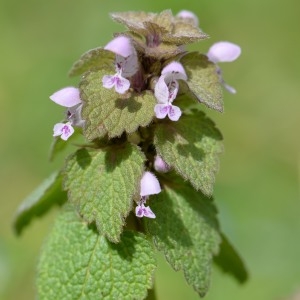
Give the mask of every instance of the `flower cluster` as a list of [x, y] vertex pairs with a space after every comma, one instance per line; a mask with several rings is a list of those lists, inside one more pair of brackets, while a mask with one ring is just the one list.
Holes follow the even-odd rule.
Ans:
[[[199, 27], [199, 21], [196, 15], [189, 11], [183, 10], [173, 17], [168, 10], [159, 15], [155, 14], [142, 15], [129, 13], [128, 18], [134, 16], [132, 21], [127, 19], [126, 13], [112, 14], [113, 19], [127, 26], [130, 31], [119, 34], [104, 47], [92, 53], [100, 53], [112, 58], [111, 62], [112, 72], [104, 75], [99, 78], [97, 89], [110, 90], [112, 94], [116, 94], [116, 99], [128, 99], [133, 95], [137, 95], [147, 92], [156, 101], [149, 113], [152, 123], [159, 124], [161, 119], [167, 119], [163, 122], [177, 122], [185, 112], [183, 108], [173, 104], [178, 95], [186, 92], [181, 90], [181, 86], [186, 86], [188, 91], [186, 95], [196, 95], [197, 100], [214, 109], [214, 104], [208, 104], [214, 95], [209, 96], [207, 102], [196, 91], [208, 89], [214, 84], [209, 83], [203, 87], [201, 81], [197, 82], [197, 77], [202, 78], [194, 69], [193, 65], [185, 64], [185, 58], [188, 53], [185, 49], [185, 44], [207, 38]], [[79, 97], [82, 90], [74, 87], [66, 87], [53, 94], [50, 99], [56, 103], [67, 108], [65, 122], [55, 124], [53, 136], [66, 140], [74, 133], [74, 126], [86, 130], [86, 121], [82, 116], [82, 111], [88, 104]], [[238, 45], [228, 42], [219, 42], [212, 45], [205, 56], [193, 56], [195, 65], [204, 65], [203, 69], [210, 67], [216, 82], [231, 93], [236, 93], [234, 88], [225, 83], [222, 72], [217, 63], [224, 62], [231, 62], [239, 57], [241, 50]], [[155, 215], [146, 203], [150, 195], [161, 193], [161, 189], [157, 178], [150, 170], [162, 173], [170, 171], [170, 166], [164, 162], [163, 158], [156, 154], [152, 162], [148, 163], [149, 171], [145, 171], [141, 181], [140, 199], [135, 211], [137, 217], [155, 218]], [[92, 67], [97, 70], [101, 68], [101, 58], [88, 54], [79, 64], [80, 66], [96, 64]], [[106, 98], [101, 99], [105, 104]], [[144, 140], [139, 136], [138, 141]], [[93, 115], [97, 113], [93, 108]], [[100, 98], [105, 96], [101, 93]], [[159, 18], [164, 19], [162, 23]], [[116, 122], [120, 120], [112, 120]]]

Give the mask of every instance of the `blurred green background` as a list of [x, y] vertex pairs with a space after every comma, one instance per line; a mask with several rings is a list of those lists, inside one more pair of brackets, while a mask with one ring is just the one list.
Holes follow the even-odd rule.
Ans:
[[[113, 11], [141, 10], [157, 12], [170, 7], [175, 14], [182, 9], [192, 10], [200, 17], [200, 28], [211, 36], [210, 40], [190, 46], [205, 53], [211, 44], [220, 40], [227, 40], [239, 44], [243, 51], [241, 57], [233, 63], [221, 65], [226, 81], [237, 89], [237, 95], [231, 95], [225, 92], [225, 113], [208, 112], [224, 134], [226, 150], [221, 159], [221, 168], [216, 181], [215, 197], [220, 213], [221, 225], [246, 262], [250, 273], [250, 280], [243, 287], [214, 267], [211, 288], [206, 299], [213, 300], [234, 299], [291, 299], [300, 289], [300, 233], [299, 170], [300, 166], [299, 143], [299, 127], [300, 41], [300, 2], [295, 0], [243, 1], [235, 0], [213, 1], [196, 0], [192, 1], [132, 1], [108, 1], [100, 0], [78, 1], [54, 0], [50, 1], [36, 0], [19, 1], [15, 0], [0, 0], [0, 130], [0, 173], [1, 195], [0, 222], [0, 299], [34, 299], [34, 277], [37, 258], [44, 239], [50, 229], [57, 210], [53, 210], [43, 219], [34, 221], [19, 239], [14, 236], [11, 226], [14, 213], [20, 201], [38, 185], [42, 180], [63, 163], [64, 157], [60, 157], [53, 163], [48, 162], [48, 151], [51, 139], [53, 124], [62, 119], [63, 110], [48, 99], [49, 95], [63, 87], [77, 84], [79, 78], [71, 79], [67, 77], [67, 72], [74, 61], [86, 50], [108, 43], [114, 32], [123, 31], [122, 27], [110, 20], [108, 14]], [[176, 273], [167, 266], [160, 257], [156, 280], [159, 299], [198, 299], [197, 295], [185, 283], [181, 272]]]

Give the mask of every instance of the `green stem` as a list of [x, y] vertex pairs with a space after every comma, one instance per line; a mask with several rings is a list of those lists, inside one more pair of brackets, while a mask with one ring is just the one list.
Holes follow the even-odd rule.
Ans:
[[158, 299], [156, 295], [155, 289], [155, 285], [153, 285], [153, 288], [149, 290], [148, 289], [148, 294], [146, 298], [144, 299], [147, 300], [156, 300]]

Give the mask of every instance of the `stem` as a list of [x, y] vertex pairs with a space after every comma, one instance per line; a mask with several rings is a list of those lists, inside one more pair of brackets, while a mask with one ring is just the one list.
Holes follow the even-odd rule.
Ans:
[[153, 285], [153, 288], [149, 290], [148, 289], [148, 294], [146, 298], [144, 299], [147, 300], [157, 300], [157, 298], [155, 290], [155, 285]]

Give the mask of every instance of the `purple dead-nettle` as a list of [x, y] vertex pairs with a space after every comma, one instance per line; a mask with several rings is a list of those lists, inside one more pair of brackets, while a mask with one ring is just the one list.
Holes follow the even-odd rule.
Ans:
[[[220, 62], [231, 62], [235, 60], [240, 56], [241, 52], [241, 48], [237, 45], [230, 42], [224, 41], [223, 42], [219, 42], [212, 45], [209, 50], [207, 54], [209, 60], [217, 64]], [[221, 69], [218, 66], [217, 71], [219, 76], [220, 82], [224, 87], [225, 89], [231, 93], [236, 93], [236, 90], [225, 82], [223, 78]]]
[[74, 132], [73, 126], [79, 127], [83, 127], [84, 123], [84, 120], [82, 120], [81, 115], [82, 102], [81, 102], [79, 89], [74, 87], [66, 87], [56, 92], [50, 96], [50, 99], [55, 102], [55, 103], [67, 108], [66, 114], [68, 122], [66, 123], [58, 123], [54, 125], [53, 132], [53, 136], [61, 136], [62, 140], [67, 140]]
[[173, 61], [162, 69], [161, 75], [156, 84], [154, 90], [155, 96], [158, 102], [159, 103], [155, 105], [154, 110], [157, 118], [162, 119], [168, 115], [169, 119], [173, 121], [177, 121], [180, 117], [182, 113], [179, 107], [172, 105], [172, 103], [176, 97], [178, 92], [179, 86], [178, 80], [187, 80], [187, 76], [184, 69], [182, 65], [178, 62]]
[[170, 171], [171, 167], [160, 157], [162, 156], [156, 155], [154, 159], [154, 169], [158, 172], [162, 173], [166, 173], [166, 172]]
[[123, 36], [119, 36], [114, 39], [103, 48], [116, 54], [115, 63], [116, 74], [112, 75], [105, 75], [102, 80], [103, 86], [109, 89], [115, 87], [115, 91], [120, 94], [124, 94], [130, 87], [130, 80], [127, 79], [131, 77], [138, 71], [139, 66], [137, 54], [129, 38]]
[[160, 185], [158, 180], [152, 172], [146, 171], [144, 173], [140, 183], [140, 195], [141, 197], [135, 210], [135, 212], [136, 216], [141, 218], [142, 217], [154, 218], [156, 217], [149, 206], [145, 206], [146, 202], [150, 195], [152, 195], [160, 193], [161, 191]]
[[68, 123], [58, 123], [54, 125], [53, 132], [54, 132], [53, 135], [54, 137], [59, 136], [61, 136], [62, 139], [66, 141], [74, 132], [74, 128], [72, 126], [70, 122], [66, 122]]

